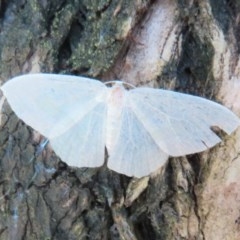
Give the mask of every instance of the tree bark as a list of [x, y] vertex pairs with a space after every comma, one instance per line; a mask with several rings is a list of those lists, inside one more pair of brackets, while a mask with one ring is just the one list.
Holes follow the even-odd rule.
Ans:
[[[106, 166], [92, 169], [76, 169], [68, 166], [56, 157], [49, 146], [39, 155], [37, 150], [42, 137], [16, 117], [6, 102], [2, 105], [0, 137], [0, 239], [58, 239], [165, 239], [230, 239], [240, 239], [240, 183], [239, 130], [230, 136], [223, 135], [223, 142], [212, 149], [202, 153], [179, 158], [172, 158], [161, 168], [149, 176], [139, 179], [130, 178], [111, 171]], [[175, 1], [171, 0], [101, 1], [54, 0], [50, 1], [24, 0], [2, 0], [0, 4], [0, 76], [1, 84], [14, 76], [25, 73], [44, 72], [65, 73], [95, 77], [103, 80], [122, 79], [137, 86], [145, 85], [173, 90], [197, 95], [220, 102], [240, 115], [240, 51], [239, 36], [240, 2], [231, 0]]]

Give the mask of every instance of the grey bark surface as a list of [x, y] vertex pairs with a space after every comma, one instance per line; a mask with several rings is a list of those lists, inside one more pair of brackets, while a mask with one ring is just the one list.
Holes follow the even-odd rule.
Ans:
[[[26, 240], [33, 239], [65, 239], [136, 239], [140, 240], [151, 239], [240, 239], [240, 183], [239, 130], [231, 136], [223, 136], [223, 142], [214, 148], [203, 153], [179, 158], [171, 158], [163, 167], [147, 177], [140, 179], [129, 178], [109, 170], [106, 166], [90, 169], [77, 169], [69, 167], [56, 156], [49, 146], [40, 154], [36, 154], [43, 137], [17, 118], [5, 101], [1, 111], [0, 144], [0, 239]], [[169, 89], [194, 94], [215, 100], [232, 109], [236, 114], [240, 114], [240, 54], [239, 33], [240, 5], [239, 1], [218, 1], [206, 0], [202, 1], [144, 0], [131, 1], [123, 0], [80, 1], [76, 0], [2, 0], [0, 4], [0, 79], [2, 84], [12, 77], [23, 73], [44, 72], [64, 73], [94, 77], [103, 80], [122, 79], [137, 86], [144, 85]]]

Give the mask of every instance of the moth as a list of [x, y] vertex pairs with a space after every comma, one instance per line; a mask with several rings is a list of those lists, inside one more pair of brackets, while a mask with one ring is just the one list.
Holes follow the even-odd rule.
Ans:
[[149, 174], [163, 165], [169, 156], [176, 157], [200, 152], [212, 147], [222, 140], [210, 128], [216, 125], [229, 135], [240, 125], [240, 119], [227, 108], [215, 102], [199, 97], [166, 90], [143, 87], [126, 90], [123, 82], [113, 81], [114, 85], [110, 87], [97, 80], [83, 77], [42, 73], [18, 76], [4, 84], [1, 88], [11, 107], [20, 119], [49, 139], [52, 148], [59, 157], [70, 166], [79, 167], [98, 167], [104, 164], [105, 146], [108, 153], [107, 165], [111, 170], [130, 176], [141, 177]]

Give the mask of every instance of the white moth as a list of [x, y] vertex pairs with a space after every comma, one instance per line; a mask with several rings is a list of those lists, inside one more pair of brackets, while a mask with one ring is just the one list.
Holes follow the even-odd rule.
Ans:
[[19, 118], [48, 138], [52, 147], [58, 156], [70, 166], [81, 167], [97, 167], [103, 165], [106, 146], [109, 156], [107, 164], [110, 169], [129, 176], [141, 177], [147, 175], [163, 165], [170, 155], [175, 157], [203, 151], [222, 141], [211, 129], [212, 126], [217, 126], [230, 135], [240, 124], [239, 118], [228, 109], [214, 102], [198, 97], [166, 90], [155, 89], [143, 87], [125, 90], [122, 82], [116, 81], [114, 87], [108, 87], [100, 81], [82, 77], [50, 74], [31, 74], [16, 77], [4, 84], [1, 88], [9, 103]]

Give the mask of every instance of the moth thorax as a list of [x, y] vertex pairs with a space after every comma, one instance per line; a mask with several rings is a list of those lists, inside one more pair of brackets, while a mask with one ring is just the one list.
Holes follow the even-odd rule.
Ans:
[[110, 149], [114, 147], [117, 137], [115, 128], [120, 126], [122, 119], [121, 120], [122, 113], [125, 103], [125, 97], [126, 91], [122, 85], [120, 84], [116, 84], [116, 85], [112, 87], [111, 92], [110, 90], [107, 99], [108, 103], [107, 116], [107, 127], [108, 125], [106, 136], [106, 143], [107, 149]]

